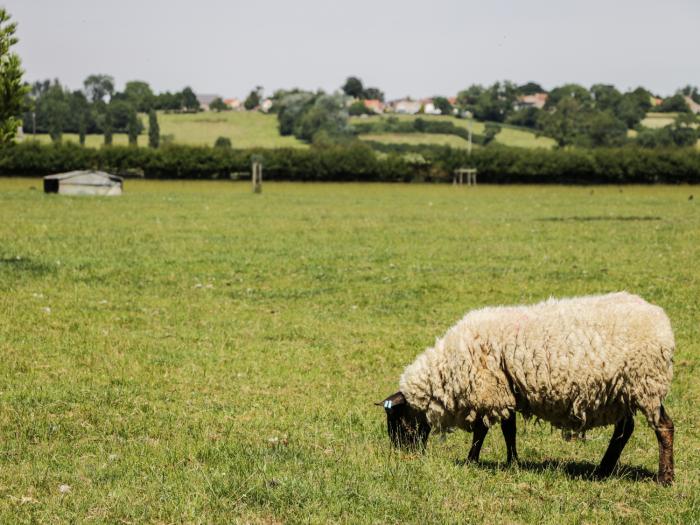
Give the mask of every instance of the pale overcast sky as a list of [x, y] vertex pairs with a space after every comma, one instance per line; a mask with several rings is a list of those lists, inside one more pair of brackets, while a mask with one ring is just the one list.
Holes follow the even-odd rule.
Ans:
[[450, 95], [471, 84], [507, 79], [522, 83], [533, 79], [548, 88], [564, 83], [613, 83], [621, 90], [642, 85], [664, 96], [687, 84], [700, 85], [700, 0], [461, 0], [383, 0], [343, 2], [328, 0], [197, 0], [0, 0], [19, 24], [17, 48], [30, 81], [56, 77], [71, 88], [81, 87], [83, 79], [94, 72], [113, 75], [119, 88], [132, 79], [147, 80], [156, 91], [179, 90], [188, 84], [197, 92], [241, 97], [258, 83], [269, 93], [278, 88], [337, 89], [348, 75], [357, 75], [368, 85], [381, 87], [388, 97]]

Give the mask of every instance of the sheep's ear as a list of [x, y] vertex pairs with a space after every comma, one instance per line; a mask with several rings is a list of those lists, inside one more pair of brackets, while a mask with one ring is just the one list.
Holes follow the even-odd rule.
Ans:
[[383, 406], [387, 410], [389, 410], [396, 406], [405, 404], [406, 400], [404, 396], [401, 392], [396, 392], [398, 393], [393, 394], [385, 399], [381, 402], [374, 404], [378, 406]]

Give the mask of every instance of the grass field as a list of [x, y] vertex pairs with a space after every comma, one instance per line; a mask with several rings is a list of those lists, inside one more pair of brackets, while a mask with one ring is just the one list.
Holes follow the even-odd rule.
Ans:
[[[696, 423], [700, 396], [700, 271], [700, 212], [696, 187], [500, 187], [456, 188], [446, 185], [265, 184], [263, 195], [251, 194], [248, 183], [128, 181], [120, 198], [68, 198], [30, 190], [39, 180], [0, 178], [0, 523], [591, 523], [697, 523], [700, 519], [700, 426]], [[390, 452], [382, 409], [372, 405], [394, 390], [403, 367], [470, 308], [623, 289], [637, 293], [664, 307], [673, 321], [677, 343], [674, 384], [666, 404], [676, 424], [676, 485], [662, 489], [651, 481], [658, 459], [655, 437], [640, 417], [615, 476], [604, 482], [587, 479], [606, 448], [611, 428], [591, 432], [586, 441], [565, 442], [550, 426], [517, 420], [521, 467], [506, 467], [503, 441], [497, 430], [487, 437], [480, 465], [461, 466], [470, 436], [460, 432], [431, 440], [424, 456]]]
[[[455, 135], [441, 134], [415, 133], [380, 133], [378, 134], [360, 134], [359, 139], [367, 141], [374, 141], [389, 144], [431, 145], [446, 145], [460, 149], [468, 149], [468, 142], [460, 137]], [[472, 147], [478, 147], [476, 144]]]
[[[506, 126], [502, 126], [501, 132], [496, 136], [495, 141], [498, 143], [509, 146], [531, 148], [551, 148], [555, 146], [555, 141], [547, 137], [538, 137], [534, 132], [524, 129]], [[390, 115], [400, 120], [411, 121], [420, 118], [427, 120], [446, 121], [451, 122], [456, 126], [467, 128], [469, 120], [464, 119], [460, 119], [451, 116], [429, 115]], [[355, 117], [351, 118], [351, 122], [358, 123], [375, 122], [388, 116], [373, 116], [371, 117]], [[479, 134], [484, 134], [485, 123], [476, 121], [473, 124], [473, 132]], [[406, 141], [411, 141], [410, 134], [400, 134], [392, 133], [393, 139], [388, 139], [388, 141], [396, 141], [400, 137], [406, 137]]]
[[[229, 137], [234, 148], [242, 148], [259, 147], [263, 148], [286, 147], [309, 147], [291, 136], [279, 136], [276, 115], [269, 115], [258, 112], [232, 112], [205, 112], [193, 114], [179, 114], [159, 112], [158, 116], [161, 136], [171, 135], [174, 143], [212, 146], [219, 136]], [[88, 135], [85, 142], [89, 146], [101, 146], [104, 140], [102, 135]], [[114, 134], [113, 144], [128, 144], [127, 134]], [[139, 146], [148, 145], [147, 129], [138, 139]], [[74, 134], [64, 134], [63, 140], [78, 143], [78, 136]], [[49, 134], [36, 135], [43, 142], [50, 142]], [[147, 125], [147, 118], [142, 115], [142, 121]]]

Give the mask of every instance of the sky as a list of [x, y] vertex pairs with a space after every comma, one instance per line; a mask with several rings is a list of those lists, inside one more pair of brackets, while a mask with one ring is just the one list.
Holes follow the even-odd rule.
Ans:
[[624, 90], [642, 85], [663, 97], [688, 84], [700, 85], [700, 0], [650, 0], [461, 0], [356, 0], [348, 3], [331, 0], [188, 0], [0, 0], [18, 24], [19, 43], [14, 49], [21, 57], [28, 81], [55, 77], [72, 89], [80, 88], [86, 76], [96, 73], [112, 74], [119, 89], [129, 80], [146, 80], [155, 91], [178, 91], [189, 84], [196, 92], [241, 97], [260, 84], [268, 95], [280, 88], [337, 90], [349, 75], [359, 76], [366, 86], [378, 86], [389, 98], [452, 95], [474, 83], [487, 84], [506, 79], [519, 83], [535, 80], [547, 88], [571, 82], [583, 84], [610, 83]]

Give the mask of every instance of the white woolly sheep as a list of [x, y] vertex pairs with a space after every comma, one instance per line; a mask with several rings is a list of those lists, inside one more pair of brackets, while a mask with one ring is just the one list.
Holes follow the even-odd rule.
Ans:
[[595, 474], [600, 477], [609, 476], [634, 428], [634, 414], [639, 409], [655, 432], [659, 443], [658, 483], [669, 484], [673, 481], [673, 424], [662, 404], [671, 383], [674, 339], [669, 319], [661, 308], [648, 303], [638, 296], [623, 292], [605, 295], [549, 300], [530, 306], [492, 307], [470, 312], [405, 369], [399, 383], [400, 391], [384, 400], [389, 435], [393, 444], [402, 447], [424, 446], [431, 430], [442, 431], [458, 427], [475, 433], [467, 460], [478, 461], [480, 449], [490, 426], [500, 421], [506, 443], [508, 462], [517, 460], [515, 433], [515, 411], [541, 419], [559, 428], [580, 431], [615, 423], [612, 440]]

